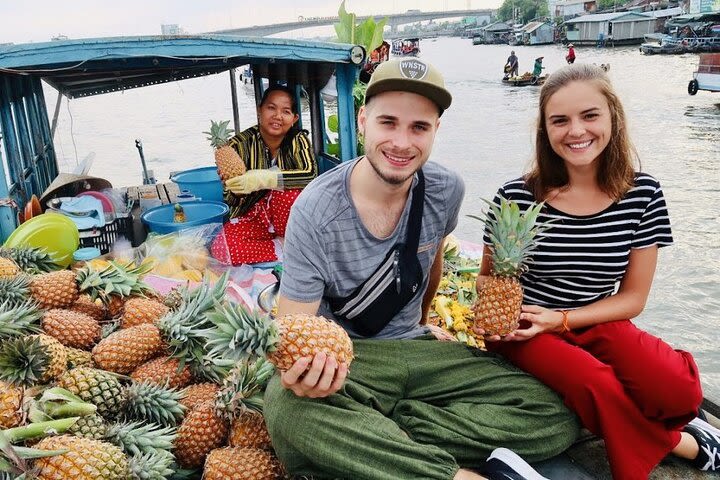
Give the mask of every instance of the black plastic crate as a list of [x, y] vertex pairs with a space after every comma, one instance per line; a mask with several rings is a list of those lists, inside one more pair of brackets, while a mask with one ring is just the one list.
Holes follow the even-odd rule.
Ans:
[[113, 221], [102, 227], [79, 231], [80, 243], [80, 247], [94, 247], [99, 249], [103, 255], [108, 253], [116, 240], [121, 236], [126, 238], [129, 242], [133, 243], [133, 218], [131, 214], [123, 217], [118, 217]]

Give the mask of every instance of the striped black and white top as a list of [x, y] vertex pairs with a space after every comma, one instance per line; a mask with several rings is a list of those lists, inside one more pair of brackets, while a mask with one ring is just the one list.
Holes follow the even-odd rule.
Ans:
[[[538, 237], [537, 247], [532, 254], [528, 271], [521, 276], [524, 293], [524, 303], [544, 306], [548, 308], [578, 308], [611, 295], [625, 274], [631, 249], [654, 246], [662, 247], [673, 243], [667, 208], [659, 182], [651, 176], [643, 173], [636, 173], [634, 187], [620, 200], [599, 213], [586, 216], [569, 215], [546, 204], [539, 216], [540, 222], [552, 219], [552, 226]], [[499, 196], [518, 202], [522, 212], [535, 200], [523, 179], [519, 178], [507, 183], [500, 188], [494, 200], [499, 205]], [[486, 233], [484, 239], [485, 244], [491, 244]]]

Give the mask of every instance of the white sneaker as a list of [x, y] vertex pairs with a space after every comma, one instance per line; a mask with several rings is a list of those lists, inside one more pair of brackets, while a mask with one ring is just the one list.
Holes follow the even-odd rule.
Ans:
[[489, 480], [549, 480], [542, 476], [531, 466], [517, 454], [506, 448], [496, 448], [488, 458], [483, 473]]
[[697, 417], [688, 423], [694, 426], [705, 431], [713, 433], [720, 436], [720, 429], [712, 425], [706, 421], [698, 417]]

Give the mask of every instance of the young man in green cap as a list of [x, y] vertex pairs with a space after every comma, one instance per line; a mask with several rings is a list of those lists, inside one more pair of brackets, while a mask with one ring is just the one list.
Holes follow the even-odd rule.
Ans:
[[354, 479], [470, 479], [483, 478], [469, 469], [483, 470], [485, 478], [542, 478], [521, 459], [501, 446], [510, 448], [532, 461], [545, 459], [564, 451], [574, 440], [579, 429], [575, 418], [552, 391], [497, 357], [452, 341], [443, 330], [424, 325], [430, 303], [442, 274], [443, 240], [456, 226], [465, 186], [458, 174], [428, 160], [442, 114], [453, 101], [441, 74], [431, 65], [417, 58], [384, 62], [374, 71], [367, 89], [365, 105], [358, 112], [358, 127], [365, 140], [365, 156], [341, 165], [310, 183], [294, 203], [287, 228], [278, 314], [320, 314], [339, 323], [353, 338], [355, 358], [350, 368], [323, 354], [304, 358], [272, 380], [266, 392], [265, 417], [277, 455], [292, 474]]

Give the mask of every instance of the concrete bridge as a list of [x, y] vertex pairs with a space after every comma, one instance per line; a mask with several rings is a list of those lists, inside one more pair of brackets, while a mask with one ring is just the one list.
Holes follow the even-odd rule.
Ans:
[[[314, 27], [331, 25], [340, 21], [336, 15], [331, 17], [299, 17], [298, 21], [268, 25], [237, 28], [215, 31], [206, 33], [254, 36], [265, 36], [292, 30]], [[388, 24], [394, 33], [400, 25], [444, 18], [475, 16], [491, 16], [495, 11], [487, 8], [478, 10], [461, 10], [426, 12], [422, 12], [418, 10], [410, 10], [402, 14], [380, 15], [372, 16], [378, 21], [388, 16]], [[358, 16], [357, 21], [362, 22], [371, 16]]]

